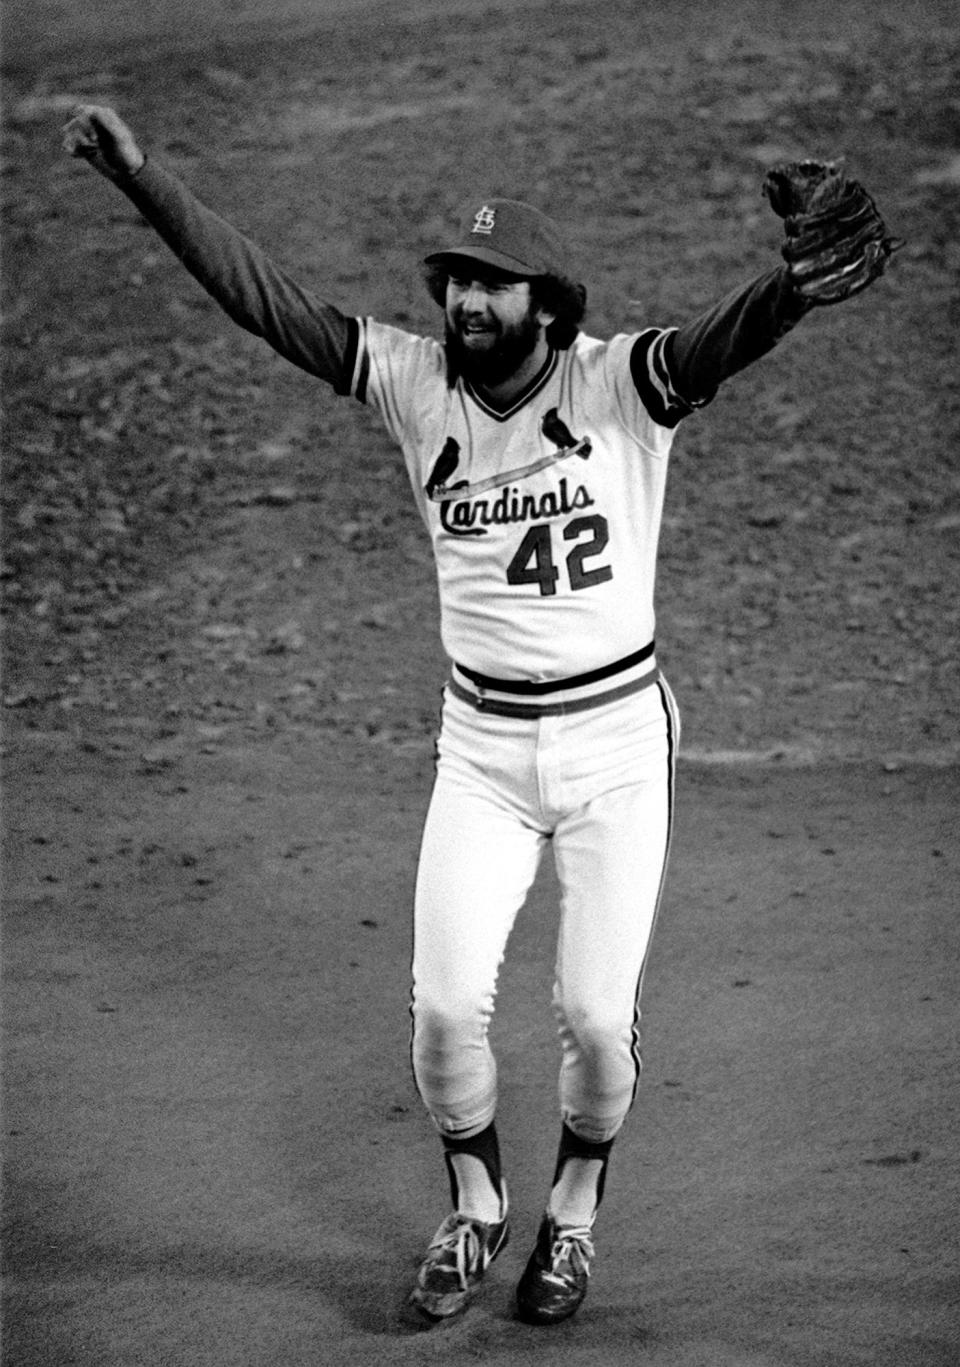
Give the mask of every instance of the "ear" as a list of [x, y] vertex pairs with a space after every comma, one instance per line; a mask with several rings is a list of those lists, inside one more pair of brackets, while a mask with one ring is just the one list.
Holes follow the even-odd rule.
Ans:
[[552, 323], [556, 321], [556, 313], [542, 307], [538, 307], [534, 316], [539, 324], [546, 330]]

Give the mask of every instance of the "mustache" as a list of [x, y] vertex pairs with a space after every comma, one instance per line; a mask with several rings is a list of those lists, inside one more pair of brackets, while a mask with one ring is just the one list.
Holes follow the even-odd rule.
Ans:
[[457, 333], [464, 331], [470, 325], [480, 326], [499, 335], [503, 332], [503, 327], [497, 319], [492, 317], [481, 318], [474, 316], [465, 316], [462, 310], [456, 310], [452, 316], [452, 326]]

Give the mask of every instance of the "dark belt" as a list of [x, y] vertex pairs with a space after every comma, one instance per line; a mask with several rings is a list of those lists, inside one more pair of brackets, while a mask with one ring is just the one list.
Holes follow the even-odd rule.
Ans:
[[655, 644], [652, 640], [648, 645], [636, 652], [608, 665], [560, 680], [541, 682], [522, 680], [502, 680], [473, 671], [457, 662], [455, 667], [477, 687], [513, 694], [539, 696], [595, 683], [603, 680], [641, 663], [654, 655]]
[[660, 678], [660, 670], [654, 667], [645, 674], [610, 689], [569, 700], [551, 703], [547, 702], [518, 702], [491, 698], [483, 694], [473, 694], [453, 679], [446, 685], [452, 695], [482, 713], [512, 718], [533, 719], [555, 716], [566, 716], [598, 707], [621, 699], [646, 689]]

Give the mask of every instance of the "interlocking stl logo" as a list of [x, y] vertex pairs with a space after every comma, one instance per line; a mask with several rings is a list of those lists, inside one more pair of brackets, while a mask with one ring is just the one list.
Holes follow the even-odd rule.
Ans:
[[484, 204], [476, 214], [473, 226], [471, 232], [479, 234], [488, 235], [492, 232], [495, 225], [496, 210]]

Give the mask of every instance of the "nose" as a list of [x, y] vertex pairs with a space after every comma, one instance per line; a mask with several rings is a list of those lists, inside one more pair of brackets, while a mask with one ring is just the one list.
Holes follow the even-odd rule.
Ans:
[[488, 298], [487, 290], [480, 281], [472, 281], [464, 288], [461, 300], [461, 308], [464, 313], [472, 315], [479, 315], [487, 312]]

